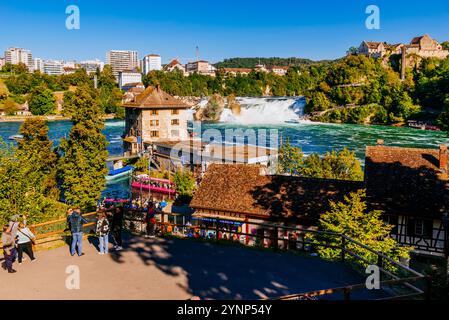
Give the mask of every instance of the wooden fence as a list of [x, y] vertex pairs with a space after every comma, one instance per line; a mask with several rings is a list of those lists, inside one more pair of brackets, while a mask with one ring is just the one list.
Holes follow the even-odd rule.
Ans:
[[[320, 247], [331, 248], [339, 252], [338, 261], [352, 265], [361, 272], [368, 265], [376, 265], [381, 273], [380, 287], [389, 292], [390, 296], [384, 299], [393, 299], [430, 298], [430, 278], [384, 255], [361, 243], [342, 234], [286, 226], [278, 224], [271, 224], [250, 222], [251, 226], [255, 226], [270, 231], [268, 236], [264, 233], [256, 234], [240, 231], [236, 231], [226, 227], [220, 219], [208, 219], [214, 223], [208, 226], [199, 224], [195, 225], [184, 223], [177, 223], [176, 219], [179, 215], [160, 213], [157, 222], [157, 231], [160, 236], [173, 236], [185, 238], [189, 237], [217, 242], [233, 242], [240, 245], [261, 247], [277, 251], [283, 251], [304, 252], [310, 254], [316, 253]], [[31, 230], [36, 236], [38, 246], [51, 242], [65, 240], [66, 231], [66, 218], [29, 226]], [[345, 286], [272, 298], [280, 300], [300, 300], [315, 299], [329, 295], [342, 294], [345, 300], [351, 299], [351, 295], [354, 291], [366, 289], [366, 283]], [[125, 215], [124, 220], [125, 228], [131, 232], [139, 234], [144, 233], [144, 224], [142, 211], [128, 210]], [[96, 212], [91, 212], [83, 215], [89, 222], [83, 226], [85, 234], [92, 233], [95, 228]], [[318, 236], [325, 236], [328, 240], [323, 243], [316, 243], [312, 239]], [[279, 234], [295, 235], [294, 241]], [[233, 221], [237, 223], [243, 223], [240, 221]], [[229, 235], [225, 240], [224, 235]]]

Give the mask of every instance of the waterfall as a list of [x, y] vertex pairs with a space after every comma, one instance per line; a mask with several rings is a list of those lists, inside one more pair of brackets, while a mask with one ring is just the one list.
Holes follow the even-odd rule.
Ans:
[[241, 106], [241, 110], [240, 115], [233, 114], [231, 110], [226, 107], [220, 117], [220, 122], [243, 124], [275, 124], [284, 123], [287, 121], [299, 121], [304, 114], [305, 101], [303, 97], [237, 97], [236, 100]]

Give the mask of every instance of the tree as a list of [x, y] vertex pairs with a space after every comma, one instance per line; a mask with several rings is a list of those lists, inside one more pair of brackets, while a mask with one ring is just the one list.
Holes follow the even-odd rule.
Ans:
[[354, 55], [358, 53], [358, 48], [353, 46], [349, 48], [347, 52], [348, 55]]
[[[366, 194], [364, 190], [360, 190], [346, 195], [343, 202], [330, 202], [330, 210], [321, 216], [318, 224], [319, 230], [344, 235], [365, 245], [395, 260], [401, 258], [405, 259], [409, 258], [410, 247], [400, 247], [398, 244], [390, 235], [393, 226], [386, 223], [381, 219], [382, 211], [374, 211], [366, 212], [367, 207], [365, 201]], [[328, 234], [321, 234], [313, 237], [313, 241], [317, 246], [319, 255], [323, 258], [334, 260], [341, 258], [341, 249], [337, 248], [330, 248], [329, 244], [337, 247], [341, 246], [341, 238]], [[346, 249], [355, 254], [365, 259], [373, 264], [377, 264], [377, 255], [351, 242], [346, 241]], [[396, 269], [388, 261], [384, 261], [384, 268], [392, 270]], [[347, 255], [348, 259], [353, 261], [359, 264], [359, 260]], [[323, 245], [327, 242], [327, 247]]]
[[5, 112], [6, 115], [11, 116], [16, 114], [18, 110], [18, 106], [17, 105], [14, 101], [15, 100], [10, 99], [6, 99], [4, 103], [3, 104], [3, 108]]
[[322, 159], [318, 154], [312, 154], [305, 159], [302, 171], [303, 176], [317, 178], [344, 180], [359, 181], [363, 181], [363, 171], [360, 162], [356, 157], [355, 153], [350, 151], [346, 147], [342, 151], [338, 152], [334, 150], [325, 154]]
[[45, 87], [40, 86], [37, 87], [31, 92], [29, 100], [29, 106], [30, 112], [34, 115], [45, 115], [54, 114], [56, 107], [56, 97], [54, 96], [52, 91]]
[[192, 173], [188, 170], [178, 170], [174, 176], [174, 180], [176, 188], [176, 191], [178, 195], [178, 201], [184, 203], [189, 203], [192, 197], [195, 190], [196, 186], [195, 180]]
[[66, 202], [73, 205], [79, 206], [84, 210], [88, 210], [94, 208], [100, 196], [105, 184], [105, 175], [107, 174], [106, 161], [108, 153], [106, 149], [107, 143], [106, 138], [102, 133], [104, 126], [103, 115], [96, 96], [96, 92], [90, 87], [85, 85], [78, 87], [70, 101], [69, 109], [72, 110], [72, 119], [73, 126], [69, 135], [69, 139], [62, 139], [60, 147], [62, 155], [58, 164], [58, 174], [61, 184]]
[[279, 151], [277, 167], [277, 173], [280, 174], [298, 175], [302, 173], [303, 157], [304, 156], [301, 149], [296, 147], [292, 146], [288, 138], [282, 145]]
[[50, 219], [55, 219], [64, 216], [66, 210], [66, 206], [55, 199], [42, 193], [40, 184], [35, 182], [35, 175], [30, 175], [38, 164], [34, 163], [33, 157], [27, 157], [19, 151], [14, 146], [5, 144], [0, 138], [0, 224], [4, 225], [12, 215], [17, 214], [21, 215], [26, 214], [28, 223], [35, 223], [47, 221]]
[[441, 43], [441, 45], [444, 51], [445, 50], [449, 50], [449, 41], [445, 41]]
[[36, 190], [44, 195], [52, 198], [56, 200], [59, 194], [56, 181], [56, 166], [57, 156], [53, 149], [53, 144], [48, 135], [48, 129], [47, 122], [40, 118], [31, 118], [25, 120], [18, 131], [23, 135], [23, 139], [19, 140], [17, 153], [19, 158], [23, 161], [29, 161], [28, 171], [27, 176]]

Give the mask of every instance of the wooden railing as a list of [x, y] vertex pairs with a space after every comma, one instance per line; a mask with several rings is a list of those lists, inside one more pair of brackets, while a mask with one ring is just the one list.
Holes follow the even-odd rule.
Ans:
[[[247, 246], [254, 246], [279, 251], [285, 251], [314, 253], [321, 247], [336, 249], [340, 251], [338, 260], [353, 265], [360, 271], [369, 265], [376, 265], [381, 273], [380, 287], [385, 290], [390, 291], [390, 296], [384, 299], [430, 298], [430, 278], [384, 255], [361, 243], [342, 234], [309, 229], [304, 229], [276, 224], [249, 222], [249, 225], [268, 231], [268, 235], [264, 232], [260, 234], [233, 230], [229, 228], [219, 219], [210, 218], [212, 226], [179, 223], [175, 220], [183, 219], [181, 215], [161, 213], [158, 214], [157, 229], [158, 234], [162, 236], [175, 236], [185, 238], [194, 238], [217, 242], [227, 241]], [[63, 239], [66, 229], [66, 218], [33, 225], [29, 226], [37, 238], [38, 245]], [[343, 299], [351, 300], [351, 295], [354, 291], [366, 289], [366, 283], [361, 283], [342, 287], [332, 288], [271, 298], [281, 300], [293, 300], [314, 299], [333, 294], [343, 294]], [[124, 218], [125, 228], [131, 232], [140, 234], [144, 232], [144, 226], [143, 213], [137, 210], [128, 210]], [[96, 212], [82, 215], [90, 221], [83, 226], [85, 234], [91, 232], [95, 227]], [[317, 243], [311, 240], [311, 236], [325, 236], [330, 240], [323, 243]], [[351, 250], [350, 247], [370, 253], [370, 259], [365, 258]], [[242, 221], [225, 220], [229, 222], [242, 224]], [[295, 234], [296, 239], [290, 238], [291, 234]], [[288, 235], [282, 237], [280, 233]]]

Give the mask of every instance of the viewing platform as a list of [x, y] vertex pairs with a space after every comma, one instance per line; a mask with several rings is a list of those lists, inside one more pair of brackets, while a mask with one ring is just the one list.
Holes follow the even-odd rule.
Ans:
[[[285, 253], [278, 253], [230, 245], [223, 245], [193, 240], [155, 238], [149, 239], [129, 235], [124, 238], [124, 250], [116, 252], [111, 250], [109, 254], [102, 256], [97, 253], [95, 241], [84, 240], [83, 246], [85, 255], [70, 257], [68, 245], [50, 250], [37, 252], [37, 260], [31, 264], [29, 259], [16, 266], [17, 274], [0, 273], [0, 299], [171, 299], [188, 299], [195, 295], [205, 299], [262, 299], [315, 290], [337, 287], [363, 282], [363, 278], [348, 266], [342, 263], [328, 262], [315, 257]], [[68, 290], [65, 285], [67, 276], [66, 269], [69, 265], [78, 266], [80, 271], [80, 289]], [[372, 299], [380, 296], [366, 290], [354, 294], [353, 299]]]

